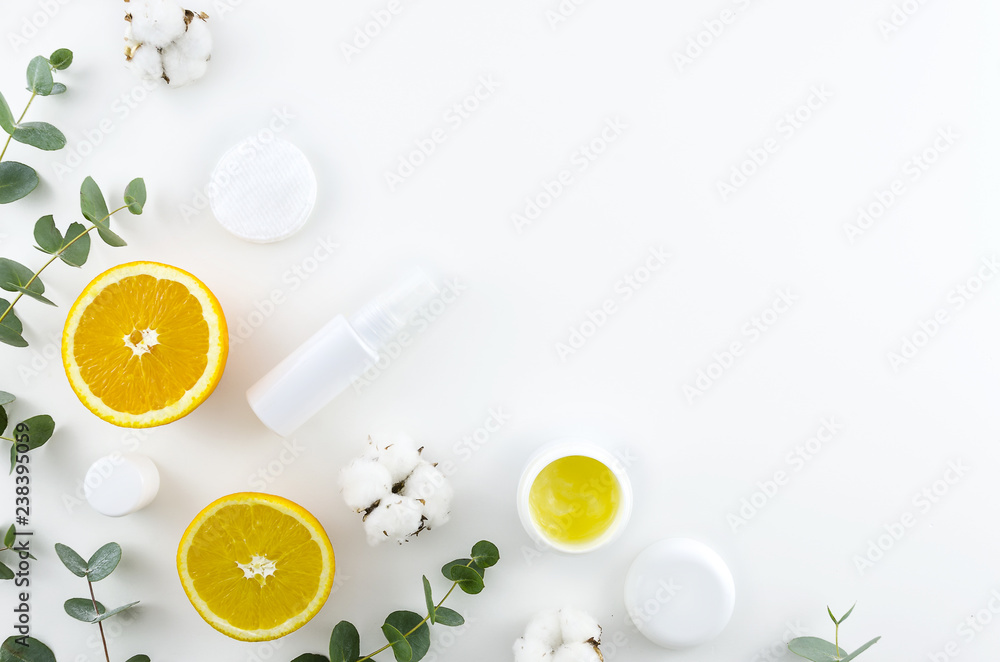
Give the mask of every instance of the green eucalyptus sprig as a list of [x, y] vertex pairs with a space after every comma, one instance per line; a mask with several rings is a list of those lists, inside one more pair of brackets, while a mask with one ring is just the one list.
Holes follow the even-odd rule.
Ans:
[[[101, 547], [86, 561], [77, 553], [66, 545], [56, 543], [55, 549], [58, 556], [67, 569], [78, 577], [86, 578], [91, 598], [71, 598], [64, 603], [64, 609], [68, 615], [77, 620], [98, 625], [107, 662], [111, 662], [103, 627], [103, 621], [136, 606], [137, 601], [109, 610], [96, 600], [93, 587], [93, 583], [107, 578], [119, 564], [122, 554], [121, 548], [117, 543], [111, 542]], [[145, 655], [134, 655], [125, 662], [150, 662], [150, 658]]]
[[874, 638], [855, 651], [849, 654], [839, 647], [839, 626], [853, 613], [854, 605], [840, 619], [836, 618], [831, 609], [827, 607], [828, 613], [835, 626], [835, 642], [830, 642], [814, 637], [801, 637], [791, 640], [788, 645], [790, 651], [803, 658], [816, 662], [850, 662], [877, 642], [881, 637]]
[[45, 288], [40, 278], [40, 273], [57, 259], [73, 267], [81, 267], [88, 258], [91, 244], [90, 233], [96, 229], [101, 239], [111, 247], [125, 246], [126, 242], [110, 229], [110, 217], [120, 211], [127, 209], [134, 215], [141, 214], [147, 198], [144, 180], [140, 178], [132, 180], [125, 189], [123, 205], [110, 212], [103, 194], [94, 180], [88, 176], [82, 184], [80, 195], [82, 216], [92, 224], [89, 228], [78, 222], [71, 223], [64, 234], [57, 228], [51, 215], [44, 216], [35, 223], [34, 234], [37, 250], [53, 256], [34, 273], [24, 265], [6, 258], [0, 258], [0, 289], [18, 293], [11, 303], [0, 297], [0, 342], [17, 347], [26, 347], [29, 343], [22, 337], [23, 325], [12, 309], [24, 295], [43, 303], [55, 306], [53, 302], [43, 296]]
[[[10, 437], [5, 436], [9, 420], [6, 407], [15, 401], [15, 396], [0, 390], [0, 439], [12, 442], [10, 453], [10, 473], [14, 472], [18, 465], [26, 468], [18, 470], [19, 476], [28, 472], [26, 465], [17, 463], [18, 445], [22, 446], [21, 453], [22, 455], [43, 445], [51, 438], [56, 424], [50, 415], [39, 415], [23, 420], [12, 428]], [[0, 568], [0, 579], [7, 579], [4, 574]], [[26, 482], [19, 478], [17, 482]]]
[[330, 638], [329, 656], [309, 653], [298, 656], [291, 662], [363, 662], [390, 648], [397, 662], [418, 662], [428, 653], [430, 645], [429, 623], [453, 627], [462, 625], [466, 620], [459, 613], [442, 605], [457, 587], [469, 594], [478, 594], [483, 590], [485, 570], [500, 561], [499, 549], [490, 541], [480, 541], [473, 546], [470, 558], [457, 559], [444, 565], [441, 573], [453, 583], [443, 598], [435, 604], [429, 580], [423, 575], [423, 584], [427, 614], [423, 617], [413, 611], [395, 611], [389, 614], [381, 628], [388, 643], [377, 650], [364, 656], [360, 655], [360, 638], [357, 628], [349, 621], [341, 621], [334, 628]]
[[67, 49], [58, 49], [47, 58], [38, 55], [31, 60], [27, 68], [27, 90], [32, 93], [23, 111], [16, 121], [2, 93], [0, 96], [0, 127], [8, 136], [0, 154], [0, 204], [10, 203], [26, 196], [36, 188], [39, 182], [37, 172], [29, 166], [15, 161], [2, 161], [12, 139], [46, 151], [61, 150], [67, 142], [63, 132], [47, 122], [23, 122], [24, 117], [36, 97], [63, 94], [67, 88], [63, 83], [54, 82], [52, 72], [67, 69], [73, 61], [73, 53]]

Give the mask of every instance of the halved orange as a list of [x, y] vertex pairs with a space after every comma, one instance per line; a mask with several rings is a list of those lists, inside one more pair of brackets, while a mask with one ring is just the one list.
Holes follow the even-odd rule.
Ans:
[[228, 332], [223, 312], [217, 299], [202, 282], [187, 272], [172, 266], [153, 262], [133, 262], [112, 268], [95, 278], [83, 291], [69, 311], [62, 339], [62, 359], [71, 387], [86, 407], [100, 418], [121, 427], [150, 427], [172, 422], [190, 413], [212, 393], [221, 378], [228, 353]]
[[287, 635], [308, 622], [325, 604], [333, 584], [335, 565], [333, 548], [321, 524], [304, 508], [284, 498], [260, 493], [237, 493], [216, 500], [198, 514], [182, 536], [177, 555], [178, 572], [185, 592], [197, 611], [212, 627], [233, 638], [244, 641], [267, 641]]

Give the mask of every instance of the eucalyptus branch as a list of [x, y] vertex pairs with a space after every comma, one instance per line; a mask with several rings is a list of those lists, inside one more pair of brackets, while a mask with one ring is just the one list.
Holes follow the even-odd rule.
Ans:
[[839, 619], [835, 617], [831, 609], [827, 608], [828, 613], [835, 626], [835, 642], [832, 643], [816, 637], [799, 637], [792, 640], [788, 643], [789, 650], [800, 657], [816, 662], [850, 662], [880, 640], [881, 636], [874, 638], [850, 654], [840, 648], [839, 643], [839, 626], [853, 613], [854, 605]]
[[111, 212], [99, 187], [91, 177], [87, 177], [81, 187], [81, 213], [92, 224], [88, 227], [78, 222], [71, 223], [64, 234], [57, 228], [51, 215], [44, 216], [35, 223], [34, 234], [37, 249], [52, 256], [36, 271], [32, 272], [28, 267], [7, 258], [0, 258], [0, 289], [17, 293], [12, 303], [0, 298], [0, 342], [23, 348], [29, 343], [22, 337], [23, 325], [14, 312], [14, 306], [26, 295], [48, 305], [56, 305], [44, 296], [45, 287], [39, 275], [58, 258], [70, 266], [81, 267], [88, 258], [91, 244], [90, 233], [95, 230], [103, 241], [113, 247], [125, 246], [126, 242], [109, 228], [111, 216], [125, 209], [136, 215], [141, 214], [147, 198], [144, 180], [138, 178], [129, 183], [124, 194], [124, 204]]
[[[55, 545], [56, 553], [64, 565], [75, 575], [87, 579], [90, 598], [71, 598], [64, 603], [64, 609], [69, 616], [77, 620], [98, 625], [105, 654], [106, 662], [111, 662], [103, 626], [103, 621], [136, 605], [138, 601], [132, 602], [120, 607], [109, 610], [96, 600], [93, 584], [111, 575], [120, 562], [122, 554], [121, 547], [116, 543], [112, 542], [100, 547], [87, 562], [72, 549], [59, 543]], [[150, 657], [141, 654], [132, 656], [125, 662], [150, 662]]]
[[15, 161], [2, 162], [12, 139], [48, 152], [64, 148], [67, 142], [64, 134], [54, 126], [45, 122], [23, 122], [24, 118], [36, 97], [57, 95], [66, 91], [66, 85], [53, 81], [53, 72], [67, 69], [73, 61], [73, 53], [67, 49], [59, 49], [47, 57], [37, 56], [30, 61], [26, 74], [28, 89], [31, 95], [21, 115], [15, 120], [4, 97], [0, 93], [0, 127], [8, 136], [0, 153], [0, 204], [10, 203], [26, 196], [36, 188], [39, 181], [37, 173], [33, 168]]
[[418, 662], [428, 653], [430, 645], [429, 623], [454, 627], [464, 624], [465, 620], [458, 612], [443, 606], [456, 587], [470, 594], [477, 594], [483, 590], [485, 571], [499, 561], [499, 551], [492, 542], [481, 541], [472, 547], [471, 558], [458, 559], [443, 566], [442, 574], [453, 583], [440, 602], [434, 602], [430, 583], [426, 576], [422, 577], [427, 615], [423, 617], [413, 611], [395, 611], [388, 615], [381, 629], [388, 643], [371, 653], [360, 657], [360, 638], [357, 628], [349, 621], [341, 621], [334, 628], [330, 639], [329, 656], [307, 653], [297, 657], [291, 662], [363, 662], [391, 648], [397, 662]]

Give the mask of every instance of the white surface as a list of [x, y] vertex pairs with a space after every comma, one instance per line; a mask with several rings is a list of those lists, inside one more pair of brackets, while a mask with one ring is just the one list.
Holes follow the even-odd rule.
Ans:
[[[113, 657], [148, 652], [156, 661], [293, 659], [299, 652], [324, 650], [331, 627], [344, 617], [359, 625], [366, 648], [376, 648], [386, 613], [422, 605], [420, 574], [444, 588], [437, 569], [484, 537], [498, 542], [504, 556], [479, 596], [453, 595], [448, 604], [474, 619], [465, 630], [437, 632], [436, 660], [504, 660], [533, 612], [574, 604], [601, 620], [611, 660], [660, 661], [665, 653], [631, 628], [621, 600], [624, 575], [636, 554], [661, 537], [695, 537], [717, 550], [733, 571], [741, 594], [730, 627], [711, 644], [670, 656], [680, 662], [749, 661], [797, 628], [827, 638], [833, 633], [824, 605], [840, 613], [860, 601], [840, 635], [847, 649], [883, 634], [884, 639], [860, 659], [917, 660], [954, 642], [965, 660], [988, 659], [1000, 648], [1000, 622], [988, 611], [1000, 556], [998, 279], [960, 307], [956, 290], [999, 248], [996, 5], [985, 0], [926, 3], [888, 40], [877, 29], [898, 0], [682, 2], [588, 0], [553, 31], [544, 15], [556, 2], [402, 2], [391, 23], [349, 64], [339, 49], [385, 2], [323, 3], [207, 2], [216, 47], [207, 77], [184, 89], [146, 91], [122, 68], [122, 5], [69, 1], [16, 53], [9, 41], [45, 2], [10, 0], [0, 19], [0, 88], [16, 112], [24, 107], [24, 68], [32, 55], [66, 45], [76, 52], [65, 96], [37, 100], [27, 119], [51, 121], [66, 132], [71, 146], [50, 155], [13, 143], [6, 157], [37, 165], [45, 179], [31, 198], [0, 209], [1, 254], [37, 266], [44, 257], [30, 247], [32, 222], [52, 212], [61, 228], [78, 218], [78, 185], [88, 173], [115, 199], [133, 176], [145, 176], [151, 197], [145, 215], [112, 221], [129, 247], [96, 246], [82, 271], [54, 263], [44, 278], [56, 308], [20, 303], [31, 349], [0, 348], [3, 387], [20, 395], [13, 419], [49, 411], [58, 421], [56, 436], [32, 458], [33, 633], [54, 646], [61, 662], [102, 658], [92, 627], [69, 620], [60, 605], [87, 588], [55, 560], [55, 541], [87, 553], [114, 539], [126, 550], [119, 570], [95, 588], [105, 605], [142, 600], [138, 611], [114, 624]], [[89, 279], [115, 263], [156, 259], [190, 270], [211, 287], [224, 306], [234, 336], [226, 375], [205, 406], [169, 426], [147, 431], [118, 430], [87, 413], [68, 388], [55, 346], [69, 305]], [[315, 621], [273, 647], [232, 642], [205, 625], [188, 603], [175, 576], [175, 546], [189, 520], [214, 498], [247, 488], [283, 495], [307, 506], [327, 527], [338, 556], [338, 588]], [[358, 391], [348, 390], [286, 443], [264, 429], [245, 404], [246, 387], [335, 314], [354, 311], [410, 263], [435, 265], [465, 288]], [[580, 558], [535, 552], [516, 517], [515, 488], [527, 457], [547, 440], [573, 435], [604, 439], [627, 458], [637, 502], [632, 522], [616, 545]], [[451, 523], [405, 547], [367, 548], [358, 520], [333, 492], [335, 472], [362, 449], [367, 436], [402, 431], [426, 445], [425, 456], [450, 467], [457, 495]], [[274, 130], [307, 153], [321, 185], [313, 220], [290, 240], [262, 247], [233, 238], [212, 219], [203, 192], [219, 154], [248, 134]], [[163, 480], [158, 500], [132, 517], [110, 521], [86, 507], [80, 481], [93, 458], [115, 450], [138, 450], [156, 460]], [[770, 137], [781, 148], [728, 203], [721, 202], [715, 183]], [[906, 187], [893, 208], [852, 245], [842, 227], [898, 177]], [[672, 56], [727, 6], [740, 16], [692, 65], [679, 73]], [[565, 169], [573, 181], [533, 225], [518, 234], [510, 217]], [[951, 320], [897, 373], [886, 356], [940, 308]], [[682, 390], [737, 340], [745, 349], [703, 397], [690, 405]], [[933, 167], [913, 182], [902, 168], [947, 126], [960, 136]], [[384, 174], [437, 130], [445, 138], [405, 182], [390, 191]], [[579, 351], [562, 361], [557, 350], [608, 299], [616, 311]], [[776, 125], [824, 85], [834, 95], [787, 141]], [[638, 290], [625, 281], [662, 246], [671, 257]], [[809, 460], [795, 454], [831, 417], [838, 428]], [[604, 128], [613, 141], [595, 163], [573, 157]], [[853, 561], [883, 535], [884, 557], [862, 575]], [[735, 533], [727, 519], [745, 500], [767, 501]], [[983, 612], [994, 621], [968, 640], [957, 633], [964, 619]], [[798, 298], [784, 315], [768, 310], [783, 289]], [[13, 483], [0, 490], [2, 520], [13, 516]], [[480, 107], [465, 118], [452, 108], [469, 98]], [[13, 587], [3, 585], [0, 613], [12, 607]], [[62, 180], [53, 166], [81, 160]], [[764, 315], [776, 322], [762, 333], [752, 325]]]
[[677, 649], [689, 648], [707, 643], [722, 633], [733, 613], [736, 597], [734, 581], [730, 570], [714, 550], [699, 542], [691, 539], [674, 538], [655, 542], [640, 553], [630, 567], [625, 579], [624, 600], [626, 610], [638, 630], [650, 640], [666, 648]]
[[[613, 543], [622, 534], [630, 519], [634, 500], [631, 484], [625, 468], [613, 453], [585, 439], [563, 439], [551, 443], [538, 450], [529, 460], [520, 478], [517, 490], [517, 509], [522, 526], [537, 545], [570, 554], [590, 553]], [[547, 537], [531, 513], [530, 496], [532, 487], [540, 472], [556, 460], [572, 456], [580, 456], [592, 458], [604, 464], [614, 475], [620, 489], [620, 501], [614, 519], [605, 531], [595, 539], [586, 543], [568, 544], [553, 540]]]
[[140, 510], [150, 504], [157, 494], [159, 487], [159, 475], [154, 462], [148, 457], [133, 453], [112, 453], [96, 460], [87, 471], [84, 480], [84, 491], [88, 504], [101, 514], [111, 517], [121, 517]]
[[211, 175], [208, 196], [212, 212], [221, 225], [236, 236], [254, 242], [269, 243], [288, 238], [303, 227], [313, 209], [317, 195], [317, 184], [314, 171], [302, 151], [288, 141], [278, 138], [259, 139], [253, 136], [236, 145], [224, 154]]

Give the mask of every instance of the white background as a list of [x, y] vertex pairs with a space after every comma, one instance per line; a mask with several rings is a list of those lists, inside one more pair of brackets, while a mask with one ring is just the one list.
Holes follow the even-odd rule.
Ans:
[[[471, 618], [469, 627], [434, 645], [437, 660], [509, 660], [511, 645], [535, 610], [570, 604], [590, 611], [605, 626], [608, 660], [750, 661], [794, 627], [832, 637], [824, 606], [840, 611], [859, 603], [840, 640], [849, 650], [877, 634], [885, 638], [862, 659], [924, 660], [953, 640], [962, 659], [988, 659], [1000, 650], [1000, 617], [989, 612], [991, 592], [1000, 588], [997, 278], [958, 309], [953, 295], [1000, 246], [997, 230], [997, 8], [984, 0], [908, 2], [914, 14], [888, 36], [878, 26], [894, 12], [891, 0], [679, 2], [588, 0], [554, 27], [547, 15], [557, 2], [403, 1], [391, 23], [349, 61], [341, 49], [386, 1], [202, 4], [190, 8], [209, 12], [216, 45], [208, 76], [187, 88], [145, 91], [122, 65], [123, 4], [65, 0], [48, 19], [41, 0], [7, 0], [0, 23], [0, 86], [15, 112], [24, 107], [23, 70], [31, 56], [69, 46], [77, 61], [57, 77], [71, 88], [66, 96], [38, 99], [26, 119], [50, 121], [65, 130], [68, 148], [45, 154], [14, 142], [7, 157], [37, 166], [44, 182], [30, 198], [0, 209], [1, 254], [37, 266], [43, 257], [30, 247], [33, 221], [52, 212], [61, 228], [78, 219], [78, 185], [89, 173], [115, 201], [131, 177], [144, 176], [151, 196], [144, 216], [114, 218], [128, 248], [96, 246], [82, 271], [55, 264], [44, 275], [55, 310], [24, 300], [18, 307], [31, 348], [0, 348], [1, 388], [20, 395], [12, 419], [50, 412], [59, 423], [55, 438], [33, 456], [31, 604], [33, 635], [51, 644], [61, 662], [103, 659], [93, 628], [65, 617], [61, 604], [87, 588], [58, 563], [51, 545], [61, 541], [87, 554], [112, 539], [126, 550], [120, 570], [95, 588], [104, 603], [143, 602], [112, 626], [112, 660], [147, 652], [155, 661], [288, 659], [324, 650], [331, 626], [345, 617], [359, 624], [365, 650], [381, 646], [378, 626], [391, 610], [421, 606], [420, 574], [443, 588], [438, 568], [483, 537], [496, 541], [504, 555], [480, 596], [457, 595], [448, 603]], [[107, 425], [87, 412], [70, 391], [56, 355], [66, 310], [89, 279], [113, 265], [142, 258], [192, 270], [220, 297], [234, 337], [219, 390], [199, 409], [180, 422], [136, 434]], [[174, 554], [182, 530], [202, 507], [223, 494], [263, 487], [301, 503], [323, 521], [337, 552], [338, 589], [311, 624], [268, 646], [232, 641], [208, 627], [189, 604], [176, 577]], [[424, 264], [468, 289], [361, 393], [348, 391], [297, 433], [298, 458], [276, 465], [283, 443], [255, 420], [243, 397], [248, 386], [335, 313], [351, 313], [411, 264]], [[535, 447], [567, 434], [583, 434], [631, 457], [637, 507], [627, 532], [613, 547], [585, 556], [536, 555], [517, 519], [513, 496], [521, 468]], [[669, 654], [634, 632], [623, 612], [622, 585], [629, 562], [649, 543], [670, 536], [696, 537], [718, 550], [734, 571], [739, 598], [731, 624], [713, 644]], [[285, 111], [294, 116], [279, 134], [303, 148], [316, 169], [321, 191], [312, 220], [298, 235], [275, 245], [250, 245], [223, 232], [198, 196], [220, 154]], [[407, 546], [366, 547], [359, 522], [336, 495], [335, 474], [371, 434], [416, 436], [431, 459], [455, 463], [453, 521]], [[156, 460], [164, 482], [149, 508], [117, 521], [74, 501], [87, 465], [102, 454], [136, 447]], [[574, 181], [534, 223], [518, 232], [511, 217], [565, 168]], [[448, 136], [405, 183], [391, 190], [384, 176], [439, 126]], [[617, 311], [576, 353], [561, 360], [556, 347], [609, 297]], [[725, 202], [716, 185], [770, 138], [779, 150]], [[844, 228], [898, 178], [906, 188], [885, 214], [851, 242]], [[950, 320], [898, 371], [888, 358], [940, 308]], [[908, 512], [916, 521], [873, 567], [859, 572], [856, 558]], [[628, 127], [583, 173], [571, 159], [616, 117]], [[626, 301], [614, 288], [662, 246], [672, 258]], [[735, 532], [728, 518], [781, 470], [788, 482]], [[736, 340], [745, 351], [692, 403], [684, 392]], [[786, 288], [799, 300], [756, 340], [743, 330]], [[802, 467], [786, 458], [816, 432], [825, 416], [844, 427]], [[726, 8], [737, 17], [685, 67], [674, 60]], [[915, 182], [903, 169], [949, 127], [958, 137]], [[481, 76], [500, 85], [460, 127], [444, 116], [475, 91]], [[492, 407], [511, 417], [475, 454], [456, 447], [486, 421]], [[832, 94], [790, 137], [778, 124], [808, 100], [814, 86]], [[970, 470], [927, 510], [914, 497], [943, 478], [951, 461]], [[989, 623], [969, 641], [957, 629], [975, 613]], [[0, 624], [12, 621], [14, 587], [4, 584]], [[253, 313], [276, 289], [283, 302], [267, 317]], [[340, 245], [325, 261], [311, 258], [324, 239]], [[13, 512], [13, 482], [7, 481], [0, 512]]]

